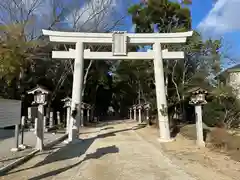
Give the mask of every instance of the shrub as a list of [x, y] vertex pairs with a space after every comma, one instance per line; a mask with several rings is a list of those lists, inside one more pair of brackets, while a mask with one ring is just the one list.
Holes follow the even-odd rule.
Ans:
[[231, 141], [231, 138], [230, 133], [229, 135], [225, 128], [219, 128], [217, 127], [212, 130], [212, 131], [208, 133], [206, 140], [206, 147], [211, 148], [217, 149], [221, 149], [228, 150], [230, 139]]
[[223, 123], [225, 124], [227, 128], [237, 128], [240, 122], [240, 109], [239, 100], [233, 97], [223, 97], [225, 98], [218, 99], [216, 98], [204, 105], [203, 110], [203, 120], [205, 124], [211, 127], [214, 127], [219, 125], [219, 123]]

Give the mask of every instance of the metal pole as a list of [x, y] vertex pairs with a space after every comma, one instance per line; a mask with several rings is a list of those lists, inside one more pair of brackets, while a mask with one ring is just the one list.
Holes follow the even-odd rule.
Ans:
[[24, 139], [24, 132], [25, 120], [25, 116], [22, 116], [21, 123], [21, 143], [20, 143], [22, 146]]

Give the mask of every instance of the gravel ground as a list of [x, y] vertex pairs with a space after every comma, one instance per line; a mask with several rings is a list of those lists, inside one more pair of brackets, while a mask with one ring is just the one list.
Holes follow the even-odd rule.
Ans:
[[177, 180], [181, 179], [186, 180], [194, 180], [194, 178], [178, 166], [177, 166], [168, 158], [160, 150], [137, 134], [130, 128], [135, 124], [124, 124], [126, 123], [112, 124], [108, 123], [107, 125], [88, 129], [88, 132], [84, 132], [79, 136], [83, 141], [65, 145], [63, 143], [58, 145], [51, 150], [38, 155], [23, 165], [11, 171], [1, 179], [22, 180], [37, 180], [41, 179], [50, 180], [56, 179], [61, 180], [71, 179], [92, 180], [173, 180]]

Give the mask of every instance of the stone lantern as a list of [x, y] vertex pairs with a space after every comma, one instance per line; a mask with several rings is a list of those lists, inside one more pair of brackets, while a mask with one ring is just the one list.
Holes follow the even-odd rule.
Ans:
[[132, 110], [134, 109], [130, 108], [129, 109], [129, 119], [132, 119]]
[[80, 118], [80, 124], [83, 128], [84, 124], [84, 110], [85, 110], [87, 106], [85, 102], [84, 104], [82, 101], [81, 105]]
[[142, 117], [141, 119], [142, 113], [142, 105], [140, 104], [137, 105], [138, 113], [138, 117], [139, 115], [138, 122], [141, 123], [142, 123]]
[[38, 108], [38, 113], [35, 125], [37, 140], [35, 148], [39, 150], [43, 150], [43, 146], [44, 130], [45, 129], [44, 124], [47, 124], [42, 121], [46, 118], [44, 118], [44, 105], [48, 104], [47, 103], [47, 98], [50, 93], [47, 89], [43, 87], [38, 85], [38, 86], [33, 89], [30, 90], [26, 93], [31, 94], [35, 95], [34, 96], [34, 100], [32, 104], [37, 106]]
[[71, 105], [72, 99], [69, 97], [67, 97], [61, 100], [64, 102], [64, 108], [66, 108], [66, 132], [68, 135], [69, 131], [70, 124], [71, 112]]
[[150, 103], [145, 103], [143, 106], [143, 107], [146, 112], [146, 121], [149, 122], [149, 115]]
[[133, 110], [134, 114], [133, 119], [136, 120], [137, 120], [137, 106], [135, 105], [133, 105]]
[[87, 122], [90, 122], [90, 115], [91, 105], [89, 104], [88, 103], [86, 107], [87, 113]]
[[205, 98], [205, 97], [208, 92], [201, 88], [198, 87], [194, 88], [187, 92], [191, 93], [191, 98], [189, 104], [193, 105], [195, 108], [196, 125], [197, 137], [197, 145], [205, 147], [205, 143], [203, 137], [203, 132], [202, 115], [202, 105], [206, 104], [207, 102]]

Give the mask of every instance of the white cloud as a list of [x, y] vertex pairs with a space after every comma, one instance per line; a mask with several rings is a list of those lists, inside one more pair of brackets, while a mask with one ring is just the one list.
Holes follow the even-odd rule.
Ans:
[[121, 17], [121, 15], [120, 8], [121, 10], [123, 4], [118, 0], [88, 0], [87, 2], [82, 5], [79, 5], [70, 12], [66, 18], [66, 22], [70, 24], [73, 28], [75, 26], [77, 31], [103, 31], [112, 27], [116, 21], [117, 19]]
[[218, 35], [223, 34], [228, 32], [239, 31], [240, 29], [240, 20], [237, 18], [240, 18], [240, 0], [218, 0], [214, 5], [212, 9], [208, 14], [204, 20], [198, 25], [198, 29], [203, 33], [211, 34], [212, 35]]

